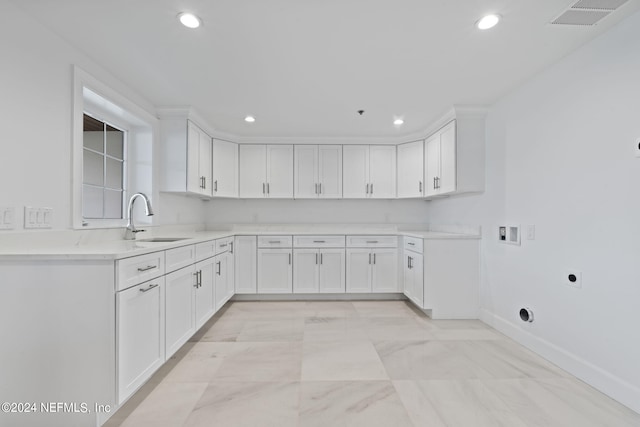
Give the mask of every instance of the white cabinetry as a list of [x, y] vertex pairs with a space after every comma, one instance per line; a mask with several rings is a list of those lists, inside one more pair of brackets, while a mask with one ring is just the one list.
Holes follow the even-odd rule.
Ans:
[[211, 198], [213, 185], [212, 178], [212, 139], [203, 129], [190, 119], [188, 111], [172, 112], [160, 111], [161, 149], [163, 179], [161, 188], [163, 191], [184, 193]]
[[344, 145], [343, 150], [343, 198], [396, 198], [396, 146], [376, 145]]
[[292, 238], [291, 236], [260, 236], [258, 239], [258, 274], [257, 287], [258, 293], [292, 293]]
[[424, 144], [422, 140], [398, 145], [397, 149], [398, 163], [398, 198], [405, 198], [422, 197], [424, 193]]
[[[393, 236], [347, 236], [346, 263], [346, 293], [392, 293], [399, 292], [398, 280], [397, 237]], [[389, 246], [391, 247], [381, 247], [381, 243]]]
[[253, 294], [257, 293], [257, 236], [236, 236], [234, 248], [235, 256], [235, 293], [240, 294]]
[[293, 243], [294, 247], [293, 293], [345, 293], [345, 236], [329, 235], [327, 236], [294, 236]]
[[213, 141], [213, 152], [212, 157], [213, 161], [212, 180], [212, 187], [213, 197], [222, 197], [233, 198], [238, 197], [238, 145], [232, 142], [215, 139]]
[[240, 198], [293, 198], [293, 145], [258, 145], [242, 144], [239, 149], [240, 165]]
[[296, 145], [294, 148], [295, 155], [294, 164], [294, 198], [342, 198], [342, 145]]
[[425, 141], [425, 178], [426, 186], [425, 195], [428, 196], [448, 194], [456, 190], [456, 122], [452, 121]]
[[216, 310], [219, 310], [233, 295], [235, 291], [234, 286], [234, 247], [233, 238], [230, 238], [217, 241], [226, 249], [214, 258], [215, 264], [215, 294]]
[[118, 404], [120, 404], [139, 388], [164, 362], [164, 340], [165, 336], [164, 321], [164, 276], [149, 281], [116, 293], [117, 325], [117, 346]]
[[422, 308], [424, 305], [424, 283], [422, 239], [410, 237], [404, 237], [403, 270], [404, 294], [415, 304]]
[[171, 357], [196, 331], [195, 324], [195, 302], [194, 291], [197, 285], [196, 268], [192, 265], [166, 275], [165, 282], [165, 287], [166, 293], [165, 300], [166, 338], [165, 342], [166, 354], [167, 359]]
[[199, 329], [203, 324], [207, 322], [214, 313], [216, 309], [214, 302], [214, 276], [215, 258], [208, 258], [195, 264], [196, 283], [194, 295], [195, 299], [195, 330]]

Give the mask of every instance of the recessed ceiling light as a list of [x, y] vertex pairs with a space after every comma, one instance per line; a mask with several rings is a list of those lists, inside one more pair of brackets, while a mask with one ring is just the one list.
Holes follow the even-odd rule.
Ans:
[[249, 123], [252, 123], [256, 121], [255, 117], [248, 115], [250, 116], [246, 116], [244, 120]]
[[399, 126], [403, 124], [404, 122], [404, 120], [399, 118], [397, 119], [395, 119], [393, 123], [394, 125]]
[[476, 24], [477, 28], [481, 30], [484, 30], [489, 29], [497, 25], [501, 18], [501, 16], [496, 14], [489, 14], [480, 19]]
[[201, 25], [201, 21], [198, 17], [193, 14], [184, 12], [186, 13], [179, 13], [178, 17], [181, 23], [185, 26], [193, 29], [197, 28]]

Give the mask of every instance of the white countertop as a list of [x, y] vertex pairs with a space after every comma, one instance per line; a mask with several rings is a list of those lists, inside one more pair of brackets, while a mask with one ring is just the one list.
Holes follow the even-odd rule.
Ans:
[[138, 240], [117, 240], [112, 238], [107, 240], [85, 239], [58, 241], [52, 239], [45, 242], [39, 242], [34, 239], [30, 242], [19, 244], [1, 244], [0, 249], [0, 261], [47, 260], [55, 261], [66, 260], [116, 260], [203, 242], [232, 236], [251, 235], [387, 235], [408, 236], [426, 239], [481, 239], [479, 234], [448, 233], [422, 230], [395, 230], [391, 227], [333, 226], [327, 225], [302, 226], [282, 225], [284, 226], [254, 227], [240, 227], [236, 229], [224, 231], [174, 231], [167, 233], [156, 232], [146, 236], [139, 236], [140, 240], [152, 237], [179, 237], [187, 239], [171, 242], [145, 242]]

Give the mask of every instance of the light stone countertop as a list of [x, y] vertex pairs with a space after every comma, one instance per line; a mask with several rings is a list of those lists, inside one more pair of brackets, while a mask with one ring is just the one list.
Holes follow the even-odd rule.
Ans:
[[264, 227], [258, 226], [254, 228], [245, 226], [230, 230], [210, 231], [174, 231], [163, 233], [159, 230], [139, 238], [143, 239], [154, 237], [179, 237], [187, 239], [171, 242], [144, 242], [139, 240], [97, 239], [68, 239], [58, 241], [54, 239], [45, 242], [33, 241], [20, 244], [0, 244], [0, 261], [65, 261], [116, 260], [175, 248], [233, 236], [254, 235], [387, 235], [408, 236], [425, 239], [480, 239], [480, 234], [469, 234], [440, 232], [421, 230], [405, 230], [399, 231], [391, 227], [343, 226], [333, 226], [327, 225], [301, 226], [283, 225]]

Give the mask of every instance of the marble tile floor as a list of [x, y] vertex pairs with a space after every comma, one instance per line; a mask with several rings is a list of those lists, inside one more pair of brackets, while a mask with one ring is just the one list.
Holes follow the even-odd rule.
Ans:
[[218, 313], [153, 376], [107, 423], [107, 427], [389, 427], [466, 427], [503, 426], [507, 427], [640, 426], [639, 415], [580, 381], [479, 321], [433, 321], [404, 301], [377, 301], [297, 302], [232, 302]]

